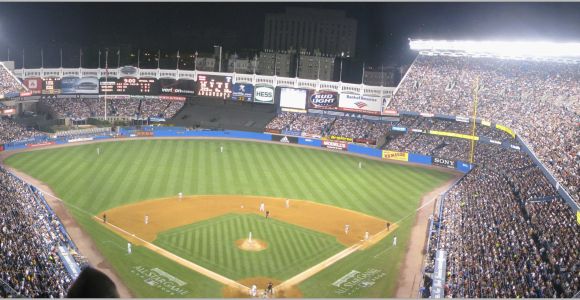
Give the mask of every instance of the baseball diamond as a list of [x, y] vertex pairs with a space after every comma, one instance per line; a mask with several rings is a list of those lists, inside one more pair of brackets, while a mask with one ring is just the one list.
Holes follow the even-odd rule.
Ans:
[[[245, 297], [251, 285], [273, 282], [278, 297], [373, 297], [394, 295], [398, 273], [421, 196], [457, 177], [450, 172], [389, 163], [325, 151], [267, 143], [223, 140], [147, 139], [89, 144], [19, 153], [5, 159], [6, 164], [48, 184], [55, 195], [60, 198], [135, 296], [182, 297]], [[331, 284], [353, 269], [358, 271], [377, 270], [377, 283], [345, 292]], [[253, 232], [254, 238], [267, 244], [263, 251], [249, 252], [238, 248], [236, 241], [247, 239], [249, 230]], [[172, 290], [165, 288], [156, 274], [162, 271], [184, 284]], [[258, 209], [262, 202], [271, 215], [268, 219]], [[128, 255], [122, 244], [133, 243], [132, 253]], [[391, 247], [393, 235], [398, 238], [400, 247]], [[350, 224], [350, 233], [344, 234], [344, 223]], [[367, 231], [373, 237], [368, 241], [363, 240]], [[364, 173], [357, 165], [364, 160]], [[391, 223], [390, 230], [386, 231], [386, 223]], [[101, 154], [95, 155], [98, 146]]]

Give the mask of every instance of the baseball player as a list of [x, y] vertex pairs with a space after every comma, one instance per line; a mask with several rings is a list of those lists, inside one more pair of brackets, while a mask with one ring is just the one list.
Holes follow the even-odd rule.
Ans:
[[285, 203], [286, 208], [290, 208], [289, 207], [290, 202], [289, 201], [291, 200], [287, 199], [286, 198]]
[[391, 223], [389, 222], [387, 222], [386, 226], [387, 224], [387, 230], [390, 231], [390, 229]]
[[132, 246], [130, 242], [128, 242], [127, 246], [127, 250], [128, 254], [131, 254], [132, 252]]
[[344, 228], [345, 234], [348, 234], [350, 226], [347, 224], [346, 224]]
[[107, 218], [106, 214], [103, 214], [103, 222], [106, 223], [107, 223]]
[[97, 147], [97, 156], [101, 155], [100, 154], [100, 147]]
[[362, 167], [362, 162], [359, 162], [358, 166], [360, 170]]
[[265, 212], [265, 204], [262, 202], [261, 202], [259, 207], [259, 211], [261, 212]]
[[149, 221], [149, 216], [147, 215], [145, 215], [144, 222], [147, 226], [148, 223]]
[[369, 240], [369, 232], [367, 232], [369, 231], [365, 232], [365, 236], [364, 240], [367, 241]]
[[266, 292], [271, 295], [273, 292], [273, 283], [271, 282], [269, 282], [267, 288], [266, 287]]
[[268, 211], [267, 210], [265, 215], [266, 219], [269, 217], [270, 212]]
[[397, 237], [395, 236], [393, 240], [393, 246], [396, 246], [397, 242]]
[[220, 146], [220, 152], [223, 153], [223, 146]]
[[250, 292], [250, 296], [252, 297], [256, 297], [257, 295], [257, 287], [255, 284], [251, 286]]

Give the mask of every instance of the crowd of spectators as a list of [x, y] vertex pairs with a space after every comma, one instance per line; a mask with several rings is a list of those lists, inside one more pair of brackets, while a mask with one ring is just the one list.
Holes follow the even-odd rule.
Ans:
[[11, 119], [7, 117], [0, 117], [0, 144], [8, 143], [13, 141], [22, 140], [34, 137], [44, 135], [38, 131], [31, 129], [30, 130], [18, 124]]
[[303, 114], [304, 113], [282, 112], [268, 123], [265, 128], [267, 130], [281, 131], [286, 130], [303, 133], [310, 136], [322, 136], [327, 132], [334, 121], [334, 118], [330, 117], [326, 117]]
[[21, 82], [3, 65], [5, 64], [0, 63], [0, 95], [5, 95], [11, 93], [19, 93], [25, 89]]
[[392, 109], [465, 116], [470, 115], [473, 108], [474, 89], [477, 81], [478, 91], [478, 117], [504, 125], [512, 129], [523, 138], [556, 177], [570, 192], [575, 199], [579, 200], [580, 184], [580, 145], [578, 139], [580, 116], [580, 64], [573, 64], [480, 58], [433, 56], [420, 55], [410, 69], [389, 105]]
[[29, 298], [43, 297], [44, 298], [64, 296], [72, 280], [57, 252], [57, 246], [62, 245], [67, 245], [67, 241], [60, 229], [61, 224], [57, 217], [52, 213], [29, 187], [19, 179], [13, 176], [0, 166], [0, 270], [0, 296], [15, 296], [10, 293], [16, 292], [18, 296]]
[[[140, 117], [144, 118], [153, 117], [171, 118], [180, 110], [184, 103], [181, 101], [169, 101], [158, 99], [147, 99], [127, 97], [120, 99], [108, 99], [107, 112], [108, 116]], [[53, 111], [57, 118], [85, 119], [93, 117], [102, 117], [105, 115], [103, 98], [88, 98], [84, 97], [80, 98], [57, 97], [59, 98], [45, 98], [40, 100], [40, 103], [46, 105]]]
[[[571, 297], [580, 290], [580, 226], [576, 222], [574, 214], [548, 182], [538, 168], [523, 152], [504, 149], [495, 145], [478, 144], [476, 148], [476, 167], [448, 192], [445, 198], [441, 226], [441, 232], [439, 248], [447, 251], [447, 275], [445, 289], [446, 297], [483, 297], [487, 298], [506, 297], [512, 298], [521, 297]], [[432, 262], [426, 266], [432, 268]]]

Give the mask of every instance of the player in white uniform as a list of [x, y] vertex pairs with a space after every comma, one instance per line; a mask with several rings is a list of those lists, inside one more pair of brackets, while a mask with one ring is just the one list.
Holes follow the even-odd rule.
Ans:
[[348, 234], [350, 226], [351, 225], [346, 224], [344, 228], [345, 232], [345, 234]]
[[149, 221], [149, 216], [147, 215], [145, 215], [144, 223], [147, 225]]
[[129, 242], [127, 245], [127, 250], [128, 254], [131, 254], [132, 252], [132, 244]]
[[259, 211], [261, 212], [265, 212], [265, 204], [262, 202], [261, 202], [259, 207]]
[[220, 146], [220, 152], [223, 153], [223, 146]]
[[286, 208], [289, 208], [290, 202], [290, 200], [288, 199], [286, 199], [285, 204]]
[[397, 242], [397, 237], [395, 236], [393, 240], [393, 246], [396, 246]]

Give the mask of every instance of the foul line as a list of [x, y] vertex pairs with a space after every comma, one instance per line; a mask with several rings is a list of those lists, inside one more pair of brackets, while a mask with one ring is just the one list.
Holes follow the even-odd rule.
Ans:
[[174, 254], [147, 241], [109, 222], [103, 223], [101, 218], [95, 216], [92, 218], [99, 220], [104, 226], [109, 226], [122, 233], [140, 241], [144, 246], [150, 250], [168, 258], [174, 261], [199, 273], [208, 277], [225, 285], [231, 286], [240, 289], [248, 289], [250, 288], [224, 276], [212, 271], [192, 262]]

